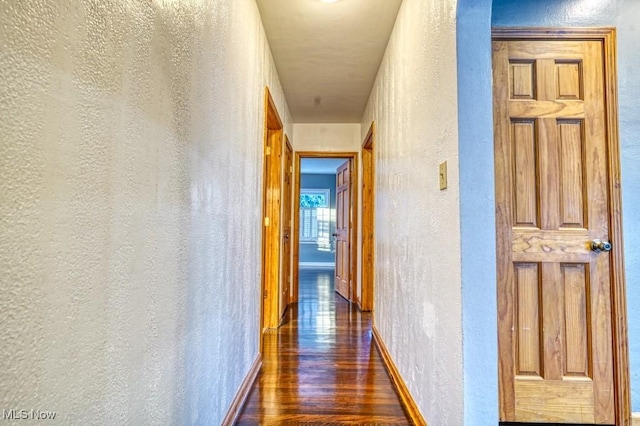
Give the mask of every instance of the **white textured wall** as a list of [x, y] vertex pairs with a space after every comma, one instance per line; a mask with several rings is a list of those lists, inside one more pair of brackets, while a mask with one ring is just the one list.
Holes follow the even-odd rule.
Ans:
[[286, 124], [289, 116], [254, 0], [179, 1], [53, 0], [26, 1], [0, 0], [0, 363], [0, 409], [39, 409], [56, 411], [60, 424], [219, 424], [258, 351], [261, 216], [263, 91], [269, 85]]
[[[404, 0], [362, 121], [362, 138], [372, 120], [376, 121], [376, 188], [375, 235], [376, 263], [375, 286], [375, 323], [411, 393], [428, 423], [432, 425], [463, 425], [463, 399], [460, 242], [458, 172], [455, 1]], [[438, 164], [443, 161], [448, 161], [449, 189], [440, 192], [438, 184]]]
[[361, 128], [360, 123], [333, 123], [321, 124], [309, 123], [299, 124], [297, 123], [293, 125], [293, 147], [295, 151], [317, 151], [324, 152], [328, 151], [341, 152], [359, 152], [361, 143]]

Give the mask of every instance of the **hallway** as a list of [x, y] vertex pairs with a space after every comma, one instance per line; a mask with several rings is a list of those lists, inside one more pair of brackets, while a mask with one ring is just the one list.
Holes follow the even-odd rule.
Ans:
[[[411, 421], [436, 426], [496, 426], [521, 401], [544, 401], [554, 397], [537, 378], [516, 383], [503, 375], [542, 377], [548, 371], [575, 401], [592, 390], [575, 392], [565, 373], [585, 389], [595, 370], [587, 364], [600, 352], [614, 368], [598, 406], [614, 409], [619, 426], [640, 426], [640, 93], [640, 0], [98, 0], [0, 1], [0, 206], [0, 398], [9, 417], [28, 411], [55, 412], [58, 424], [215, 425], [236, 421], [246, 400], [243, 424], [331, 423], [406, 422], [381, 361], [392, 367]], [[293, 206], [307, 185], [300, 180], [301, 158], [321, 158], [340, 153], [354, 159], [353, 206], [349, 297], [366, 307], [375, 304], [373, 314], [360, 314], [334, 293], [330, 271], [301, 281], [315, 291], [292, 306], [286, 325], [262, 338], [266, 311], [276, 325], [286, 310], [280, 300], [299, 299], [289, 284], [298, 282], [295, 249], [303, 226]], [[500, 79], [494, 73], [494, 37], [519, 30], [523, 53], [533, 39], [580, 37], [589, 53], [607, 66], [586, 66], [583, 56], [537, 48], [549, 58], [502, 55]], [[583, 104], [599, 90], [586, 90], [580, 75], [607, 86], [606, 109]], [[566, 254], [548, 273], [549, 253]], [[555, 112], [538, 116], [538, 98]], [[595, 239], [611, 242], [612, 251], [605, 253]], [[597, 120], [584, 120], [583, 111], [598, 111]], [[590, 181], [599, 181], [598, 191], [588, 191]], [[505, 104], [516, 106], [511, 121]], [[319, 248], [332, 249], [327, 237]], [[606, 276], [614, 283], [607, 295]], [[524, 256], [533, 247], [538, 257]]]
[[263, 354], [263, 367], [251, 392], [237, 424], [241, 425], [298, 423], [313, 424], [409, 424], [402, 407], [383, 364], [382, 359], [372, 340], [371, 333], [371, 313], [360, 313], [355, 305], [351, 305], [334, 292], [333, 270], [300, 270], [300, 299], [298, 305], [292, 305], [286, 314], [286, 324], [279, 329], [265, 335]]

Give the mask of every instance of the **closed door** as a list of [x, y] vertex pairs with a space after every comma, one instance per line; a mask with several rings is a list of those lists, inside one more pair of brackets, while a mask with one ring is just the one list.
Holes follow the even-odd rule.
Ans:
[[284, 179], [283, 188], [283, 240], [282, 263], [282, 279], [281, 310], [280, 315], [282, 315], [290, 303], [291, 293], [291, 220], [292, 198], [292, 176], [293, 154], [292, 149], [287, 138], [285, 137]]
[[493, 40], [493, 55], [498, 282], [500, 420], [520, 422], [615, 424], [611, 291], [609, 175], [602, 43], [598, 41], [526, 40]]
[[336, 291], [342, 296], [350, 301], [350, 229], [351, 219], [350, 215], [351, 209], [350, 187], [351, 175], [351, 162], [348, 160], [339, 167], [336, 172], [336, 233], [334, 234], [336, 243], [335, 287]]

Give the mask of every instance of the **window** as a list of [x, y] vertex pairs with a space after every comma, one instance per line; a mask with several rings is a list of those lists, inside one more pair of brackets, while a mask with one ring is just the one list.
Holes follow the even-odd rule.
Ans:
[[330, 189], [301, 189], [300, 198], [300, 241], [309, 243], [330, 244], [330, 216], [331, 212], [330, 207]]

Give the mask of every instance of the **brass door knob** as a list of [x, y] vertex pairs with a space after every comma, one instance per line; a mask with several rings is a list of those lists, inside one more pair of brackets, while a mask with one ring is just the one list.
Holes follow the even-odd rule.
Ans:
[[599, 239], [596, 239], [591, 242], [591, 250], [595, 252], [599, 252], [603, 251], [608, 252], [612, 249], [612, 245], [611, 243], [607, 241], [603, 241]]

